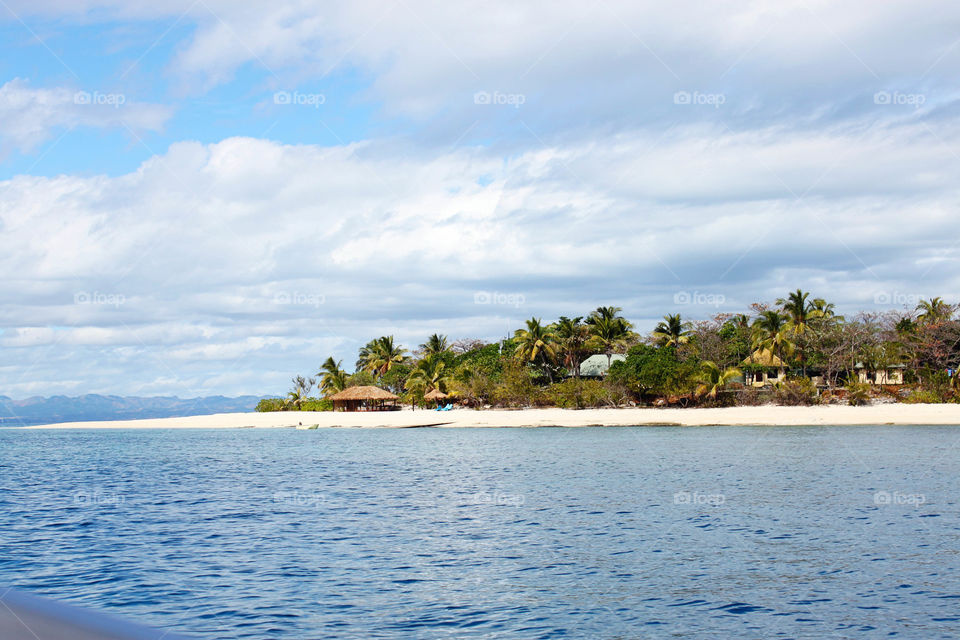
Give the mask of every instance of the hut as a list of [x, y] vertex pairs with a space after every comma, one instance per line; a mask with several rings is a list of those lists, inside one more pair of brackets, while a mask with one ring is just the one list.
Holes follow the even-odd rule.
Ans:
[[786, 374], [786, 364], [769, 349], [763, 350], [758, 349], [742, 361], [741, 365], [744, 369], [744, 381], [747, 386], [761, 387], [767, 384], [772, 384], [784, 379]]
[[896, 386], [904, 384], [904, 377], [905, 365], [899, 364], [885, 366], [868, 366], [861, 362], [856, 362], [855, 369], [859, 383], [881, 386]]
[[424, 395], [424, 401], [435, 401], [438, 406], [444, 399], [448, 398], [448, 395], [438, 389], [434, 389]]
[[400, 407], [396, 404], [399, 397], [376, 386], [357, 386], [348, 388], [330, 397], [335, 411], [385, 411], [396, 410]]

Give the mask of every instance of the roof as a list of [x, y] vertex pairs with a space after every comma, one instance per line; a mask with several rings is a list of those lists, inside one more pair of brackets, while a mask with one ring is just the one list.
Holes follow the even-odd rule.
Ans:
[[[896, 369], [905, 369], [907, 365], [901, 364], [892, 364], [884, 366], [876, 367], [871, 367], [871, 370]], [[863, 369], [868, 368], [861, 362], [856, 362], [854, 369]]]
[[424, 395], [424, 399], [428, 400], [441, 399], [448, 398], [447, 394], [442, 392], [437, 389], [435, 389]]
[[399, 397], [376, 386], [356, 386], [345, 389], [330, 397], [330, 400], [338, 401], [347, 400], [395, 400]]
[[589, 357], [582, 362], [580, 366], [580, 375], [584, 377], [602, 377], [608, 370], [610, 365], [614, 362], [626, 360], [626, 356], [622, 354], [613, 354], [609, 363], [606, 354], [597, 354]]
[[769, 349], [763, 350], [758, 349], [741, 362], [742, 365], [756, 365], [774, 368], [786, 368], [785, 363]]

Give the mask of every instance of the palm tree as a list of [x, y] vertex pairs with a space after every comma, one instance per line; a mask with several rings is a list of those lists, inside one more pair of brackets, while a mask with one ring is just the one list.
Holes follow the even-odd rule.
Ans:
[[695, 392], [698, 397], [706, 396], [712, 399], [716, 398], [719, 391], [725, 387], [733, 380], [743, 374], [740, 370], [734, 367], [721, 370], [715, 362], [709, 361], [704, 361], [701, 366], [701, 371], [697, 380], [699, 384]]
[[804, 376], [806, 376], [806, 364], [804, 338], [810, 327], [810, 319], [825, 317], [836, 315], [833, 310], [834, 305], [826, 303], [824, 299], [817, 299], [808, 303], [809, 292], [804, 292], [798, 288], [796, 292], [790, 293], [786, 299], [780, 298], [776, 302], [789, 319], [786, 328], [795, 337], [798, 354]]
[[654, 329], [653, 334], [660, 346], [675, 346], [688, 343], [690, 334], [689, 323], [682, 322], [681, 314], [667, 314], [664, 318]]
[[408, 390], [416, 389], [426, 393], [432, 390], [446, 392], [446, 386], [450, 377], [446, 369], [446, 363], [436, 354], [426, 356], [420, 360], [407, 379], [405, 386]]
[[347, 387], [348, 375], [346, 371], [341, 368], [342, 361], [334, 361], [333, 357], [328, 357], [321, 366], [320, 370], [317, 375], [320, 377], [320, 388], [324, 395], [331, 395], [343, 390]]
[[806, 302], [810, 294], [799, 289], [797, 291], [790, 293], [786, 299], [782, 298], [776, 300], [776, 304], [781, 306], [782, 311], [788, 315], [791, 332], [795, 335], [801, 335], [805, 333], [808, 327], [808, 322], [814, 309], [813, 302]]
[[569, 318], [562, 315], [555, 325], [555, 332], [559, 342], [563, 365], [568, 371], [572, 371], [575, 378], [580, 378], [580, 366], [589, 353], [587, 342], [590, 336], [589, 327], [582, 322], [582, 317]]
[[950, 320], [954, 312], [954, 306], [947, 303], [939, 297], [935, 297], [928, 300], [920, 300], [915, 310], [921, 312], [917, 318], [920, 323], [930, 325]]
[[549, 380], [552, 384], [552, 375], [549, 366], [555, 361], [557, 353], [557, 337], [551, 326], [544, 326], [539, 318], [532, 318], [526, 321], [527, 328], [516, 330], [514, 338], [518, 342], [515, 352], [515, 356], [522, 361], [535, 364], [539, 362], [547, 374]]
[[429, 337], [425, 343], [419, 345], [419, 348], [424, 355], [427, 356], [444, 353], [449, 350], [449, 346], [447, 336], [438, 334], [434, 334]]
[[393, 336], [383, 336], [370, 342], [361, 349], [357, 369], [369, 371], [380, 378], [395, 365], [406, 361], [406, 350], [395, 344]]
[[287, 404], [292, 406], [298, 410], [302, 407], [303, 402], [308, 399], [310, 390], [312, 389], [316, 382], [315, 378], [305, 378], [299, 375], [292, 379], [294, 386], [293, 390], [288, 393]]
[[612, 363], [612, 354], [617, 350], [622, 348], [630, 334], [632, 326], [626, 319], [619, 315], [622, 309], [618, 307], [599, 307], [591, 313], [587, 320], [590, 329], [591, 337], [587, 343], [588, 347], [602, 351], [608, 357], [608, 370]]
[[794, 351], [794, 345], [788, 338], [788, 318], [775, 310], [763, 311], [753, 324], [753, 348], [765, 351], [769, 351], [785, 362], [786, 357]]

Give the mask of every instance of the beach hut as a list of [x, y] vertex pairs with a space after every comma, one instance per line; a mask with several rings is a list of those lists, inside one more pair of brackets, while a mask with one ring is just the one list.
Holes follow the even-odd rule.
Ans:
[[855, 368], [859, 383], [882, 386], [885, 385], [904, 385], [904, 377], [905, 365], [900, 364], [883, 367], [868, 367], [861, 362], [857, 362]]
[[399, 409], [397, 404], [398, 396], [375, 386], [357, 386], [348, 388], [330, 397], [335, 411], [387, 411]]
[[747, 386], [761, 387], [767, 384], [772, 384], [784, 379], [786, 375], [786, 364], [769, 349], [763, 350], [758, 349], [741, 362], [744, 372], [744, 381]]
[[439, 406], [442, 400], [446, 399], [449, 396], [437, 389], [434, 389], [424, 395], [424, 400], [434, 402]]
[[622, 354], [612, 354], [608, 362], [608, 355], [600, 354], [596, 354], [585, 359], [580, 366], [580, 377], [597, 379], [605, 377], [611, 365], [616, 362], [626, 360], [626, 356]]

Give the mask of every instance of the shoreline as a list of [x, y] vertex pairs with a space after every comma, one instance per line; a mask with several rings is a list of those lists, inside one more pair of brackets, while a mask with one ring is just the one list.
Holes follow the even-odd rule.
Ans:
[[230, 413], [170, 418], [62, 423], [3, 428], [19, 430], [54, 429], [298, 428], [306, 428], [316, 424], [320, 428], [472, 428], [626, 426], [879, 426], [960, 425], [960, 404], [890, 404], [859, 407], [837, 405], [802, 407], [769, 406], [749, 407], [707, 408], [541, 409], [504, 410], [500, 409], [479, 410], [461, 409], [444, 412], [427, 410], [365, 413], [322, 412]]

